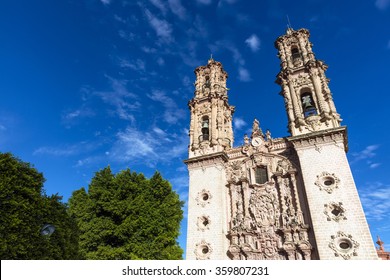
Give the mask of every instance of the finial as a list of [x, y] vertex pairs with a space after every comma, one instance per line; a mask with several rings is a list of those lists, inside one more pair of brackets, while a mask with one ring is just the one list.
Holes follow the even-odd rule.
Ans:
[[208, 63], [214, 62], [214, 60], [212, 56], [212, 54], [210, 54], [210, 60], [209, 58]]
[[292, 26], [291, 25], [290, 20], [288, 15], [286, 15], [287, 21], [287, 34], [291, 34], [293, 30]]
[[382, 241], [381, 240], [379, 236], [377, 236], [377, 240], [376, 245], [377, 243], [380, 247], [379, 248], [380, 251], [384, 251], [384, 245], [383, 247], [384, 242]]

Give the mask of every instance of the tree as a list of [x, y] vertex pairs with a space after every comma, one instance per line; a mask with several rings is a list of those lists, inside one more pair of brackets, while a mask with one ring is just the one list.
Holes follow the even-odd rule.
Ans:
[[70, 213], [77, 221], [80, 232], [80, 251], [86, 259], [165, 259], [169, 260], [182, 258], [182, 250], [176, 240], [179, 234], [180, 222], [183, 216], [182, 208], [183, 204], [180, 200], [178, 194], [173, 191], [169, 182], [163, 179], [160, 173], [156, 172], [151, 179], [146, 179], [143, 174], [138, 174], [127, 169], [114, 175], [109, 166], [95, 174], [88, 188], [88, 192], [83, 188], [74, 192], [69, 200]]
[[[43, 184], [45, 180], [42, 173], [40, 173], [28, 163], [22, 161], [16, 158], [10, 153], [0, 153], [0, 255], [1, 259], [76, 259], [79, 257], [78, 252], [78, 234], [77, 225], [67, 212], [67, 206], [61, 202], [61, 197], [57, 195], [48, 196], [44, 193]], [[45, 224], [52, 224], [55, 228], [54, 233], [50, 236], [43, 235], [41, 231]]]

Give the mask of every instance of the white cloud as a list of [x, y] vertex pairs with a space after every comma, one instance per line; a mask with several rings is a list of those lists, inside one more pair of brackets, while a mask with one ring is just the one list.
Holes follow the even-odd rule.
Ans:
[[148, 0], [157, 8], [165, 15], [167, 11], [167, 8], [164, 2], [160, 0]]
[[48, 146], [41, 147], [37, 149], [33, 152], [33, 155], [45, 155], [63, 157], [68, 156], [72, 156], [90, 152], [99, 147], [99, 143], [80, 142], [80, 143], [69, 145], [71, 144], [68, 144], [56, 147]]
[[182, 5], [180, 1], [181, 0], [168, 0], [169, 6], [172, 12], [173, 13], [179, 17], [180, 19], [184, 20], [187, 16], [185, 8]]
[[164, 59], [161, 57], [160, 56], [157, 60], [157, 64], [161, 66], [163, 66], [165, 63]]
[[368, 166], [372, 169], [373, 169], [378, 167], [382, 164], [380, 163], [372, 163]]
[[206, 5], [210, 5], [213, 1], [214, 0], [197, 0], [198, 3]]
[[166, 21], [165, 20], [161, 20], [156, 17], [148, 10], [146, 10], [145, 13], [151, 26], [155, 31], [158, 37], [164, 42], [168, 43], [172, 41], [173, 41], [172, 32], [172, 28], [170, 24]]
[[240, 129], [242, 128], [247, 124], [242, 118], [238, 117], [234, 117], [233, 122], [234, 128], [239, 130]]
[[131, 32], [128, 32], [123, 30], [119, 30], [118, 33], [121, 38], [126, 40], [130, 42], [132, 42], [135, 38], [135, 34]]
[[375, 221], [384, 220], [390, 220], [390, 211], [389, 213], [390, 205], [390, 186], [382, 183], [376, 182], [359, 189], [359, 192], [364, 210], [366, 215], [368, 219], [377, 220]]
[[376, 0], [375, 5], [379, 10], [386, 10], [390, 5], [390, 0]]
[[260, 43], [261, 45], [260, 39], [254, 34], [253, 33], [250, 37], [245, 40], [245, 42], [250, 48], [253, 52], [257, 52], [260, 48]]
[[239, 67], [239, 74], [238, 79], [243, 82], [247, 82], [252, 80], [251, 79], [250, 74], [248, 70], [242, 67]]
[[187, 150], [188, 138], [183, 135], [170, 134], [162, 129], [156, 126], [149, 130], [142, 131], [134, 127], [128, 127], [126, 130], [118, 132], [116, 136], [116, 140], [108, 154], [111, 160], [118, 162], [139, 162], [153, 167], [159, 162], [168, 162], [174, 158], [183, 157], [183, 156]]
[[111, 0], [99, 0], [105, 5], [109, 5], [111, 2]]
[[373, 158], [376, 154], [377, 153], [373, 152], [379, 148], [379, 145], [375, 144], [376, 145], [370, 145], [368, 146], [363, 150], [359, 152], [355, 153], [352, 154], [353, 158], [352, 162], [356, 162], [362, 160]]
[[111, 84], [112, 91], [97, 91], [93, 93], [98, 96], [106, 103], [111, 105], [115, 107], [115, 114], [122, 119], [131, 121], [135, 121], [134, 115], [129, 112], [138, 110], [141, 106], [141, 104], [138, 100], [137, 102], [138, 96], [133, 93], [129, 92], [126, 87], [127, 81], [123, 80], [119, 80], [108, 76], [106, 76], [109, 80]]
[[84, 107], [83, 105], [80, 109], [74, 110], [69, 110], [63, 113], [61, 119], [62, 117], [62, 122], [67, 125], [69, 125], [76, 122], [80, 119], [86, 117], [91, 117], [95, 115], [95, 113], [92, 109]]
[[119, 58], [119, 66], [123, 68], [129, 68], [135, 71], [142, 72], [146, 71], [145, 70], [145, 63], [144, 61], [140, 59], [136, 59], [135, 61], [130, 61], [124, 58]]
[[179, 108], [173, 99], [165, 94], [165, 92], [158, 90], [153, 90], [152, 93], [147, 95], [148, 97], [154, 101], [155, 101], [159, 102], [163, 104], [165, 110], [163, 116], [164, 121], [170, 124], [174, 124], [178, 122], [180, 119], [184, 119], [186, 115], [186, 111], [182, 109]]

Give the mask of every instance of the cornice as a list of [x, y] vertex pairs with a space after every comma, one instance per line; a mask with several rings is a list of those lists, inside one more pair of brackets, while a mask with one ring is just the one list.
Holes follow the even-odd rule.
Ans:
[[296, 136], [288, 137], [287, 140], [292, 143], [295, 149], [303, 149], [307, 148], [314, 147], [319, 150], [321, 145], [331, 144], [335, 144], [337, 147], [340, 142], [343, 143], [345, 152], [349, 151], [348, 150], [347, 129], [346, 125], [341, 127], [324, 130], [314, 132]]
[[225, 152], [216, 152], [218, 153], [209, 154], [191, 158], [184, 160], [184, 162], [188, 167], [189, 169], [199, 167], [204, 167], [213, 165], [218, 164], [223, 164], [224, 162], [228, 162], [229, 158]]

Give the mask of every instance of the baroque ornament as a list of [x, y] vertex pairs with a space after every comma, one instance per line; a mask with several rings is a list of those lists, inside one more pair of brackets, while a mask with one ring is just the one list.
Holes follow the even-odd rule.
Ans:
[[315, 185], [317, 185], [321, 191], [324, 190], [328, 193], [330, 194], [336, 189], [340, 186], [340, 180], [334, 173], [324, 172], [323, 172], [319, 175], [317, 175], [317, 180], [315, 181]]
[[196, 198], [197, 204], [203, 207], [205, 207], [208, 203], [209, 205], [211, 198], [212, 200], [212, 196], [211, 194], [208, 190], [204, 189], [200, 192], [199, 192]]
[[358, 242], [352, 239], [352, 236], [343, 232], [339, 231], [336, 236], [332, 235], [331, 238], [332, 239], [329, 243], [329, 247], [334, 251], [336, 257], [340, 256], [346, 260], [351, 259], [353, 255], [354, 256], [358, 256], [357, 250], [360, 246]]

